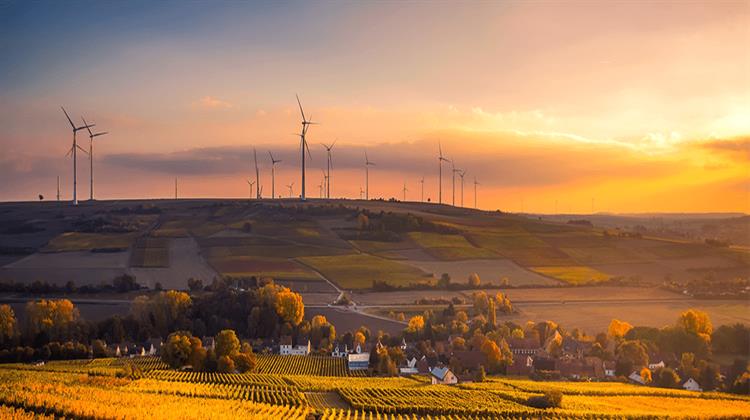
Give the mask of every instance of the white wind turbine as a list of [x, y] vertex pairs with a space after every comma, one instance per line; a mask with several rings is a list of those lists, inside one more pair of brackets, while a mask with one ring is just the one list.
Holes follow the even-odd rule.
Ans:
[[403, 187], [403, 201], [406, 202], [406, 193], [408, 190], [406, 186], [406, 182], [404, 182]]
[[308, 129], [310, 125], [318, 124], [306, 119], [299, 97], [296, 95], [297, 100], [301, 114], [302, 118], [302, 130], [300, 134], [301, 162], [301, 180], [302, 184], [301, 189], [301, 200], [304, 201], [306, 197], [305, 194], [305, 150], [307, 150], [308, 155], [311, 159], [311, 156], [308, 145], [306, 141], [306, 134]]
[[281, 162], [281, 160], [275, 160], [271, 152], [269, 150], [268, 152], [271, 159], [272, 165], [271, 173], [272, 171], [272, 198], [276, 198], [275, 193], [275, 164]]
[[321, 144], [326, 148], [327, 154], [327, 172], [326, 179], [327, 177], [326, 186], [326, 198], [330, 198], [330, 183], [331, 177], [332, 159], [332, 155], [331, 151], [335, 144], [337, 140], [336, 140], [329, 146], [325, 144]]
[[83, 117], [81, 117], [85, 127], [86, 126], [89, 133], [90, 144], [89, 147], [90, 171], [90, 200], [94, 199], [94, 181], [93, 158], [93, 138], [103, 135], [108, 134], [108, 132], [103, 132], [93, 133], [90, 129], [87, 123]]
[[452, 161], [451, 160], [452, 172], [452, 205], [455, 206], [455, 179], [456, 173], [460, 173], [461, 171], [460, 169], [456, 168], [455, 167]]
[[473, 181], [474, 187], [474, 207], [476, 210], [477, 206], [477, 185], [481, 185], [481, 184], [477, 182], [476, 177], [474, 177], [474, 183]]
[[462, 171], [458, 172], [461, 179], [461, 207], [464, 207], [464, 177], [466, 173], [466, 171], [464, 170], [460, 170]]
[[451, 162], [449, 160], [443, 156], [440, 141], [439, 144], [439, 204], [442, 204], [442, 165], [443, 161], [447, 162]]
[[366, 178], [365, 195], [365, 199], [369, 201], [369, 166], [375, 166], [375, 163], [370, 161], [369, 160], [366, 149], [365, 152], [365, 166]]
[[94, 124], [90, 125], [83, 124], [85, 126], [76, 127], [64, 108], [65, 107], [61, 107], [72, 128], [73, 132], [73, 142], [71, 148], [68, 153], [68, 156], [72, 154], [73, 160], [73, 204], [77, 206], [78, 205], [77, 194], [77, 150], [79, 149], [86, 153], [86, 150], [77, 145], [76, 135], [77, 131], [90, 128], [95, 126]]
[[254, 156], [254, 162], [256, 178], [255, 184], [256, 188], [256, 199], [261, 199], [261, 192], [259, 178], [259, 171], [257, 159], [257, 153], [255, 148], [255, 146], [253, 150]]
[[293, 181], [292, 183], [287, 185], [287, 187], [289, 190], [289, 197], [292, 198], [293, 191], [293, 187], [294, 183]]
[[359, 189], [360, 193], [360, 200], [364, 199], [363, 198], [364, 191], [362, 187], [360, 185]]
[[421, 202], [424, 202], [424, 177], [422, 177], [420, 181], [421, 187]]

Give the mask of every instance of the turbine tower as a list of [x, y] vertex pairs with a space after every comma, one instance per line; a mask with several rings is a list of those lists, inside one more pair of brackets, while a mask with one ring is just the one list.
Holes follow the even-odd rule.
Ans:
[[359, 187], [360, 193], [360, 201], [363, 197], [363, 195], [364, 191], [362, 187], [361, 186]]
[[[108, 134], [108, 132], [102, 132], [94, 133], [87, 127], [89, 134], [90, 143], [89, 148], [90, 170], [90, 200], [94, 200], [94, 195], [93, 193], [94, 189], [94, 185], [93, 156], [93, 138], [103, 135]], [[88, 125], [84, 118], [81, 116], [84, 126], [89, 126]]]
[[272, 175], [272, 198], [276, 198], [275, 193], [275, 164], [281, 162], [281, 160], [275, 160], [271, 152], [269, 151], [268, 151], [272, 164], [272, 171], [271, 169]]
[[255, 185], [256, 187], [256, 199], [261, 199], [261, 194], [259, 178], [259, 172], [257, 158], [257, 153], [255, 148], [255, 146], [253, 150], [254, 154], [254, 161], [256, 177]]
[[467, 171], [463, 170], [459, 172], [458, 172], [461, 179], [461, 207], [464, 207], [464, 177]]
[[327, 172], [326, 179], [327, 177], [326, 186], [326, 198], [330, 199], [330, 185], [332, 162], [332, 156], [331, 151], [335, 144], [336, 144], [336, 140], [329, 146], [325, 144], [321, 144], [326, 148], [327, 154]]
[[178, 197], [178, 188], [177, 177], [175, 177], [174, 180], [174, 193], [175, 201]]
[[369, 201], [369, 166], [373, 166], [376, 164], [373, 162], [369, 161], [368, 154], [367, 156], [367, 152], [365, 149], [365, 164], [366, 178], [365, 195], [365, 199]]
[[473, 181], [474, 187], [474, 208], [477, 209], [477, 185], [482, 185], [476, 181], [476, 177], [474, 177], [474, 183]]
[[328, 179], [329, 175], [327, 175], [325, 170], [321, 169], [322, 175], [323, 173], [323, 178], [320, 190], [320, 198], [330, 198], [329, 190], [328, 189], [329, 181]]
[[455, 179], [456, 173], [460, 173], [461, 171], [460, 169], [456, 168], [455, 167], [453, 163], [454, 162], [451, 162], [452, 170], [452, 205], [455, 206]]
[[59, 203], [60, 199], [60, 178], [58, 174], [57, 179], [57, 200]]
[[442, 155], [442, 152], [441, 145], [439, 142], [439, 204], [442, 204], [442, 165], [443, 161], [447, 162], [451, 161], [446, 158]]
[[406, 186], [406, 182], [404, 182], [403, 189], [403, 201], [406, 202], [406, 193], [408, 190]]
[[73, 141], [72, 146], [67, 155], [72, 155], [73, 159], [73, 204], [77, 206], [78, 205], [77, 194], [77, 150], [79, 149], [86, 153], [85, 149], [77, 145], [76, 135], [77, 131], [95, 126], [93, 125], [88, 125], [84, 124], [84, 126], [76, 127], [64, 108], [65, 107], [61, 107], [72, 128], [73, 134]]
[[420, 181], [421, 187], [421, 202], [424, 202], [424, 177], [422, 177]]
[[306, 141], [306, 134], [308, 129], [310, 125], [317, 124], [309, 120], [306, 119], [301, 102], [297, 94], [296, 96], [302, 118], [302, 129], [300, 134], [301, 162], [301, 200], [304, 201], [306, 197], [305, 194], [305, 149], [311, 159], [311, 156], [309, 148]]
[[[251, 179], [247, 179], [246, 182], [248, 183], [249, 187], [249, 199], [252, 199], [253, 193], [253, 186], [257, 183], [254, 181], [249, 180]], [[257, 198], [257, 195], [256, 196]]]

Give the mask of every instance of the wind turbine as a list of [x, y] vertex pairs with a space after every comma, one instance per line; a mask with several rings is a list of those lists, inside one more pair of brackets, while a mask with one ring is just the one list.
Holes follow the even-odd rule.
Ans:
[[442, 165], [443, 161], [447, 162], [451, 162], [450, 161], [442, 155], [442, 150], [440, 142], [439, 143], [439, 204], [442, 204]]
[[456, 173], [460, 173], [462, 171], [459, 169], [455, 168], [455, 166], [452, 161], [451, 163], [452, 169], [452, 205], [455, 206], [455, 179]]
[[366, 149], [365, 152], [365, 162], [366, 178], [365, 195], [365, 199], [369, 201], [369, 166], [375, 166], [375, 163], [370, 161], [369, 160]]
[[420, 181], [421, 187], [421, 202], [424, 202], [424, 177], [422, 177]]
[[326, 186], [326, 198], [330, 198], [330, 182], [331, 176], [330, 172], [332, 167], [332, 156], [331, 151], [335, 144], [337, 140], [336, 140], [329, 146], [325, 144], [321, 144], [326, 148], [327, 154], [327, 172], [326, 179], [327, 177]]
[[178, 186], [177, 177], [175, 177], [174, 180], [174, 193], [175, 201], [178, 197]]
[[406, 186], [406, 182], [404, 182], [403, 189], [403, 201], [406, 202], [406, 193], [408, 190]]
[[287, 186], [289, 190], [289, 197], [292, 198], [293, 188], [293, 186], [294, 182], [291, 182], [293, 183], [287, 185]]
[[458, 172], [461, 179], [461, 207], [464, 207], [464, 177], [467, 171], [463, 170], [459, 172]]
[[257, 155], [255, 146], [253, 150], [254, 154], [254, 161], [256, 177], [255, 186], [256, 184], [256, 199], [261, 199], [260, 185], [259, 178], [259, 172], [257, 159]]
[[328, 188], [329, 183], [328, 180], [329, 175], [326, 175], [326, 171], [322, 169], [321, 169], [323, 176], [323, 178], [320, 190], [320, 198], [325, 198], [323, 197], [329, 198], [330, 196]]
[[93, 133], [89, 128], [87, 123], [83, 117], [81, 117], [85, 127], [86, 126], [89, 133], [90, 144], [89, 147], [90, 171], [90, 200], [94, 199], [93, 193], [94, 189], [94, 183], [93, 178], [94, 180], [93, 161], [93, 138], [103, 135], [108, 134], [108, 132], [103, 132]]
[[93, 124], [89, 125], [84, 124], [84, 126], [76, 127], [64, 108], [65, 107], [61, 107], [72, 128], [73, 132], [73, 141], [71, 149], [69, 150], [68, 154], [72, 154], [73, 160], [73, 204], [77, 206], [78, 205], [77, 194], [77, 150], [79, 149], [86, 153], [85, 149], [84, 149], [77, 145], [76, 135], [77, 131], [90, 128], [96, 126]]
[[360, 201], [363, 197], [363, 195], [364, 191], [361, 186], [359, 187], [360, 193]]
[[306, 141], [306, 133], [310, 125], [318, 124], [306, 119], [301, 102], [297, 94], [296, 96], [302, 118], [302, 130], [300, 134], [301, 160], [301, 180], [302, 184], [301, 189], [301, 200], [304, 201], [306, 196], [305, 195], [305, 149], [307, 149], [308, 155], [311, 157], [310, 151]]
[[247, 179], [246, 182], [248, 183], [249, 187], [249, 199], [252, 199], [253, 191], [253, 186], [257, 183], [254, 181], [249, 180], [251, 179]]
[[60, 178], [61, 177], [57, 176], [57, 200], [59, 203], [60, 199]]
[[276, 198], [275, 193], [275, 164], [281, 162], [281, 160], [275, 160], [271, 152], [269, 150], [268, 152], [271, 159], [272, 165], [272, 198]]
[[473, 181], [474, 187], [474, 207], [476, 210], [477, 206], [477, 185], [482, 185], [476, 181], [476, 177], [474, 177], [474, 183]]

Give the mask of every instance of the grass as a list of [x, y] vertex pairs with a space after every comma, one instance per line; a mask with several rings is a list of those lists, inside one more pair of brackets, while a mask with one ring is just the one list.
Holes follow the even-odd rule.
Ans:
[[488, 249], [472, 247], [436, 247], [424, 249], [428, 254], [442, 261], [454, 261], [474, 259], [493, 259], [498, 258], [498, 254]]
[[254, 245], [246, 246], [220, 246], [205, 248], [205, 253], [209, 258], [213, 258], [235, 256], [250, 256], [263, 257], [286, 258], [293, 258], [307, 256], [338, 255], [348, 253], [348, 250], [337, 248], [331, 248], [303, 245], [272, 245], [268, 246]]
[[512, 248], [532, 248], [545, 247], [549, 246], [545, 242], [534, 236], [528, 234], [524, 235], [489, 234], [481, 233], [475, 233], [470, 236], [470, 240], [478, 246], [490, 249], [497, 250]]
[[85, 251], [95, 249], [102, 249], [106, 248], [113, 249], [125, 249], [129, 248], [135, 239], [136, 233], [126, 233], [116, 234], [69, 232], [65, 232], [52, 239], [43, 250], [49, 252]]
[[424, 248], [445, 247], [473, 247], [473, 245], [467, 241], [464, 236], [455, 234], [442, 234], [426, 232], [410, 232], [407, 236], [420, 246]]
[[519, 265], [528, 267], [543, 266], [575, 265], [575, 262], [569, 256], [557, 248], [547, 247], [541, 247], [539, 248], [518, 248], [498, 250], [499, 254], [514, 261]]
[[532, 267], [531, 269], [536, 272], [547, 276], [552, 277], [573, 285], [580, 285], [599, 282], [607, 280], [610, 276], [606, 274], [589, 267], [583, 266], [547, 266], [543, 267]]
[[590, 264], [624, 263], [629, 262], [640, 262], [644, 260], [638, 255], [623, 249], [608, 247], [589, 247], [585, 248], [561, 248], [561, 250], [579, 263]]
[[312, 267], [343, 288], [348, 289], [364, 289], [371, 288], [374, 281], [383, 281], [395, 286], [403, 286], [432, 280], [426, 273], [414, 267], [391, 260], [364, 254], [354, 254], [350, 255], [305, 257], [298, 260]]

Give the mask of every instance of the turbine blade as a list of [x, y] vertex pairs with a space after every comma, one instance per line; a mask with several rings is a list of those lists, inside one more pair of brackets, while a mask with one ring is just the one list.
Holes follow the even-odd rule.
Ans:
[[86, 126], [86, 128], [88, 131], [91, 137], [93, 137], [93, 134], [83, 116], [81, 116], [84, 126]]
[[76, 145], [76, 147], [86, 154], [88, 154], [88, 151], [83, 148], [79, 145]]
[[63, 111], [65, 115], [74, 130], [76, 128], [74, 124], [68, 114], [64, 108], [64, 107], [61, 106], [61, 108]]
[[295, 94], [299, 107], [302, 116], [303, 122], [306, 121], [306, 120], [299, 96], [296, 94]]
[[94, 137], [95, 137], [108, 134], [108, 132], [98, 132], [100, 133], [96, 133], [91, 136]]
[[304, 145], [308, 153], [309, 158], [312, 160], [312, 158], [311, 153], [307, 142], [305, 139], [304, 144]]

